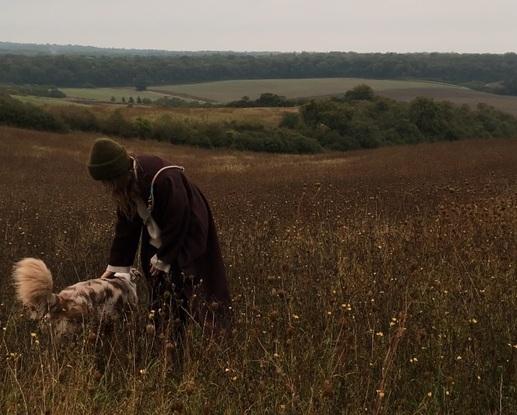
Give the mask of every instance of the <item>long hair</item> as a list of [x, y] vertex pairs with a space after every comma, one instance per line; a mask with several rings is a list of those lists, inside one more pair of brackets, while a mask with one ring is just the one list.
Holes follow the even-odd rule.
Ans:
[[109, 193], [111, 193], [113, 199], [119, 211], [129, 219], [132, 219], [137, 213], [135, 200], [139, 195], [134, 169], [132, 167], [127, 173], [114, 179], [103, 182]]

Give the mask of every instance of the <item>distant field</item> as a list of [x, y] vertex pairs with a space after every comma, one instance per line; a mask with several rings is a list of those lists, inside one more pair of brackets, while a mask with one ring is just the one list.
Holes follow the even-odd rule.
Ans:
[[[63, 92], [68, 96], [64, 99], [23, 96], [17, 96], [20, 100], [41, 104], [60, 104], [80, 100], [105, 103], [109, 103], [113, 95], [116, 99], [116, 103], [121, 103], [123, 96], [127, 101], [131, 96], [136, 100], [138, 96], [153, 100], [166, 96], [174, 96], [188, 100], [198, 100], [223, 103], [239, 99], [245, 95], [253, 99], [257, 98], [261, 93], [270, 92], [285, 96], [289, 98], [330, 96], [342, 93], [361, 83], [365, 83], [371, 86], [378, 94], [402, 101], [409, 101], [418, 96], [423, 96], [440, 100], [447, 100], [457, 104], [467, 104], [474, 106], [478, 103], [483, 102], [493, 106], [498, 109], [517, 115], [517, 97], [497, 95], [481, 92], [458, 86], [433, 82], [419, 81], [378, 80], [355, 78], [323, 78], [319, 79], [288, 79], [224, 81], [193, 84], [154, 86], [145, 91], [136, 91], [133, 87], [117, 88], [62, 88]], [[196, 117], [202, 113], [205, 117], [209, 111], [197, 111]]]
[[224, 81], [177, 85], [169, 85], [149, 87], [150, 91], [191, 97], [209, 101], [226, 102], [237, 100], [244, 96], [248, 96], [252, 99], [258, 98], [261, 93], [269, 92], [292, 98], [331, 95], [343, 93], [359, 84], [366, 83], [378, 92], [393, 89], [431, 88], [444, 88], [454, 90], [464, 89], [453, 85], [423, 81], [378, 80], [355, 78], [318, 78], [316, 79], [272, 79]]
[[13, 95], [13, 97], [23, 102], [27, 102], [32, 104], [43, 105], [58, 105], [69, 104], [73, 105], [86, 106], [86, 105], [67, 100], [68, 99], [35, 96], [19, 95]]
[[450, 88], [434, 87], [430, 88], [415, 88], [389, 89], [382, 91], [378, 94], [402, 101], [409, 101], [418, 96], [423, 96], [440, 100], [450, 101], [456, 104], [466, 104], [474, 106], [481, 102], [491, 105], [500, 110], [508, 112], [517, 115], [517, 97], [513, 96], [506, 96], [498, 95], [476, 91], [465, 88]]
[[109, 102], [111, 97], [115, 97], [117, 102], [121, 102], [122, 98], [128, 100], [130, 96], [136, 101], [137, 97], [143, 98], [147, 98], [154, 100], [162, 97], [167, 94], [157, 92], [147, 91], [137, 91], [133, 88], [128, 87], [126, 88], [60, 88], [66, 94], [68, 99], [69, 98]]

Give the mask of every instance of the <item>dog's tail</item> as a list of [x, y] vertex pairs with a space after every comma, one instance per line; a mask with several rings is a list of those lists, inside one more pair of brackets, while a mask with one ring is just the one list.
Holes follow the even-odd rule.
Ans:
[[53, 279], [51, 273], [43, 261], [33, 258], [25, 258], [15, 264], [13, 268], [13, 275], [17, 298], [24, 305], [38, 313], [45, 313], [48, 309], [56, 300], [56, 295], [52, 293], [53, 289]]

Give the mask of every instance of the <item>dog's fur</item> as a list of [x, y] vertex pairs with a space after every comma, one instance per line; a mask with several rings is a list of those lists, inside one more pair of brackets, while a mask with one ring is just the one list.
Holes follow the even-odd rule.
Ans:
[[114, 320], [120, 317], [125, 310], [135, 308], [138, 301], [135, 280], [139, 273], [133, 269], [129, 274], [117, 273], [109, 277], [86, 280], [67, 287], [57, 294], [53, 292], [53, 279], [51, 273], [43, 261], [33, 258], [25, 258], [15, 264], [13, 270], [14, 283], [18, 300], [31, 311], [31, 319], [48, 319], [54, 327], [58, 335], [71, 333], [81, 326], [84, 321], [93, 319], [99, 322]]

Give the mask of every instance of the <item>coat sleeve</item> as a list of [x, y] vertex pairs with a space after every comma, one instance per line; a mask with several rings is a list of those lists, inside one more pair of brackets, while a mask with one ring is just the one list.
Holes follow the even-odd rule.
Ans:
[[117, 221], [115, 227], [115, 235], [113, 239], [110, 252], [110, 256], [108, 270], [123, 272], [122, 268], [127, 269], [133, 264], [140, 238], [142, 223], [141, 219], [136, 215], [132, 219], [128, 218], [117, 209]]
[[189, 232], [193, 221], [191, 194], [188, 184], [184, 180], [182, 174], [175, 174], [173, 175], [164, 175], [156, 181], [154, 190], [155, 198], [155, 204], [153, 208], [153, 215], [159, 224], [161, 232], [161, 238], [162, 244], [157, 253], [157, 258], [164, 263], [171, 265], [177, 263], [181, 266], [185, 265], [180, 259], [186, 260], [186, 253], [189, 254], [187, 245], [190, 237]]

